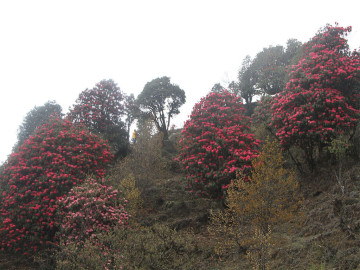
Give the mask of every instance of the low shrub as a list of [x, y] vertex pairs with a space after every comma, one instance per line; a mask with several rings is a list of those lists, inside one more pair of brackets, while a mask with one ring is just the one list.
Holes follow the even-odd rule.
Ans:
[[83, 185], [72, 188], [67, 195], [59, 200], [60, 208], [64, 210], [65, 214], [60, 229], [60, 238], [65, 239], [65, 244], [75, 243], [80, 244], [87, 239], [94, 237], [99, 233], [109, 231], [112, 227], [117, 226], [124, 227], [128, 224], [129, 216], [125, 210], [124, 206], [127, 201], [119, 196], [119, 191], [110, 186], [97, 182], [95, 179], [89, 178]]

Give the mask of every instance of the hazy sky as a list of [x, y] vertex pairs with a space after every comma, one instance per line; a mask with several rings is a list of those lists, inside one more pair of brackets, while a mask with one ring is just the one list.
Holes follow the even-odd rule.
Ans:
[[187, 102], [181, 109], [181, 114], [173, 121], [179, 128], [187, 118], [193, 106], [201, 97], [205, 96], [215, 83], [220, 82], [225, 86], [230, 80], [236, 80], [238, 70], [244, 57], [248, 54], [253, 57], [266, 46], [273, 45], [285, 45], [288, 38], [295, 38], [303, 42], [307, 41], [322, 27], [329, 23], [339, 22], [341, 26], [353, 25], [353, 31], [348, 38], [352, 49], [360, 47], [360, 19], [359, 15], [360, 1], [356, 0], [333, 1], [333, 0], [272, 1], [188, 0], [175, 1], [169, 0], [87, 1], [75, 0], [70, 1], [0, 0], [0, 163], [6, 159], [16, 141], [17, 130], [27, 112], [31, 110], [35, 105], [40, 106], [49, 100], [56, 100], [63, 108], [64, 112], [74, 103], [80, 92], [87, 88], [91, 88], [102, 79], [113, 79], [119, 86], [123, 92], [139, 94], [147, 82], [157, 77], [168, 76], [186, 92]]

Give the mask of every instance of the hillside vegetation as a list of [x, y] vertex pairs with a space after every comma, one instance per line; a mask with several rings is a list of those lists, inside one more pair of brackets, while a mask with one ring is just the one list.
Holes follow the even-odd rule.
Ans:
[[[83, 91], [69, 113], [64, 116], [54, 101], [34, 110], [25, 117], [14, 152], [0, 168], [0, 269], [236, 269], [360, 269], [360, 54], [349, 50], [346, 37], [352, 28], [327, 25], [305, 44], [290, 39], [286, 49], [280, 46], [266, 48], [253, 59], [247, 56], [239, 73], [239, 81], [230, 83], [228, 91], [219, 84], [196, 104], [183, 129], [170, 128], [170, 120], [185, 102], [185, 92], [166, 77], [157, 78], [146, 84], [138, 98], [125, 95], [112, 80], [103, 80], [92, 89]], [[136, 118], [137, 129], [130, 137], [130, 127]], [[252, 104], [252, 97], [260, 94], [262, 99]], [[39, 112], [48, 110], [56, 112], [47, 114]]]

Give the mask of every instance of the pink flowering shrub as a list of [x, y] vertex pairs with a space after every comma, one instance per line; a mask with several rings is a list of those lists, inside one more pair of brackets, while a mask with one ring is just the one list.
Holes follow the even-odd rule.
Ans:
[[276, 129], [276, 134], [285, 150], [294, 145], [298, 146], [303, 150], [308, 164], [313, 168], [315, 163], [314, 152], [316, 148], [320, 150], [330, 143], [332, 139], [345, 132], [354, 129], [360, 117], [360, 95], [360, 59], [358, 51], [350, 52], [345, 37], [351, 31], [351, 27], [346, 28], [328, 25], [323, 29], [304, 46], [304, 55], [297, 65], [292, 66], [287, 85], [285, 91], [276, 96], [272, 104], [272, 118], [270, 126]]
[[17, 152], [13, 153], [4, 165], [4, 169], [0, 176], [0, 183], [4, 190], [1, 195], [0, 214], [0, 248], [27, 253], [28, 251], [35, 252], [41, 248], [57, 242], [55, 234], [58, 230], [61, 215], [57, 215], [59, 208], [56, 202], [66, 195], [72, 187], [81, 184], [86, 178], [89, 173], [98, 178], [104, 177], [107, 164], [111, 161], [112, 156], [106, 143], [80, 126], [75, 126], [67, 120], [52, 119], [49, 123], [38, 128], [35, 133], [20, 146]]
[[127, 227], [129, 216], [124, 207], [126, 200], [121, 197], [119, 191], [110, 186], [98, 182], [95, 179], [89, 178], [80, 186], [73, 187], [67, 195], [59, 200], [59, 205], [66, 213], [60, 228], [61, 250], [57, 255], [60, 269], [72, 269], [82, 267], [95, 269], [119, 269], [122, 262], [122, 254], [120, 249], [115, 247], [107, 237], [111, 237], [115, 230], [122, 230]]
[[259, 145], [259, 141], [255, 140], [253, 134], [249, 134], [249, 129], [250, 119], [243, 114], [245, 110], [240, 102], [240, 98], [226, 91], [219, 93], [210, 93], [198, 103], [194, 107], [189, 120], [186, 121], [182, 132], [183, 138], [180, 143], [182, 147], [180, 155], [178, 158], [187, 175], [188, 184], [188, 188], [199, 195], [205, 195], [214, 198], [221, 198], [230, 181], [235, 178], [237, 172], [243, 171], [251, 166], [251, 160], [257, 156], [258, 152], [255, 148]]
[[59, 205], [66, 213], [61, 225], [61, 239], [65, 240], [65, 244], [74, 243], [83, 243], [84, 241], [101, 232], [107, 232], [115, 226], [126, 226], [128, 222], [129, 217], [124, 207], [126, 200], [120, 197], [120, 192], [112, 187], [98, 182], [95, 179], [89, 178], [80, 186], [73, 187], [68, 194], [59, 200]]

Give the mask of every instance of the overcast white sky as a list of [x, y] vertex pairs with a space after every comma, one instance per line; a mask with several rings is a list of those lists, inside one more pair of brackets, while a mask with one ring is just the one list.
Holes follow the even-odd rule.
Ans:
[[99, 1], [79, 0], [66, 1], [10, 0], [0, 0], [0, 163], [5, 161], [16, 141], [17, 130], [27, 112], [31, 110], [35, 105], [40, 106], [49, 100], [56, 100], [66, 112], [75, 101], [80, 92], [93, 86], [102, 79], [113, 79], [125, 93], [138, 95], [148, 81], [161, 76], [168, 76], [186, 92], [187, 102], [181, 109], [181, 114], [173, 121], [179, 128], [186, 119], [195, 103], [208, 92], [215, 83], [236, 80], [238, 70], [244, 57], [249, 54], [253, 57], [266, 46], [279, 44], [284, 46], [289, 38], [295, 38], [303, 42], [308, 41], [324, 24], [338, 22], [342, 26], [353, 25], [353, 31], [349, 37], [349, 43], [353, 49], [360, 47], [360, 19], [359, 14], [360, 0], [331, 0], [273, 1], [189, 0], [174, 1], [170, 0]]

